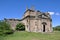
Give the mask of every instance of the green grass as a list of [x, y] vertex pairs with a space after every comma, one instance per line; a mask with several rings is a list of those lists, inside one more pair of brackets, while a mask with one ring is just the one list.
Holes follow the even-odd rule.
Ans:
[[21, 32], [16, 32], [13, 34], [9, 35], [5, 37], [5, 40], [60, 40], [60, 32], [58, 30], [58, 32], [46, 33], [39, 33], [29, 32], [19, 31]]

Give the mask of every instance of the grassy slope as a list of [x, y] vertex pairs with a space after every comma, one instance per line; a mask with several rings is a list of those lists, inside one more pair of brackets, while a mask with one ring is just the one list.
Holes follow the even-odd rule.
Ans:
[[6, 40], [60, 40], [60, 32], [47, 33], [37, 33], [25, 32], [15, 32], [14, 34], [6, 36], [5, 39]]

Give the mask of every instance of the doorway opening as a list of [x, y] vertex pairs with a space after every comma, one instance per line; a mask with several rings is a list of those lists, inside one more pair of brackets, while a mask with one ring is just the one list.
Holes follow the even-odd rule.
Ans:
[[46, 27], [47, 23], [46, 22], [42, 22], [43, 28], [43, 32], [47, 31], [46, 30]]
[[43, 25], [43, 32], [45, 32], [45, 25]]

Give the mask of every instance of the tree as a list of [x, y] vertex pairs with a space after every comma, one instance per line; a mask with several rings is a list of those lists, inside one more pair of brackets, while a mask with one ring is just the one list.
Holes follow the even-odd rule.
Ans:
[[16, 26], [16, 30], [20, 30], [18, 31], [22, 30], [25, 30], [25, 25], [22, 23], [18, 23]]
[[10, 26], [7, 22], [3, 21], [0, 21], [0, 35], [9, 34], [9, 33], [13, 33], [13, 32]]
[[57, 26], [52, 28], [56, 31], [60, 31], [60, 26]]

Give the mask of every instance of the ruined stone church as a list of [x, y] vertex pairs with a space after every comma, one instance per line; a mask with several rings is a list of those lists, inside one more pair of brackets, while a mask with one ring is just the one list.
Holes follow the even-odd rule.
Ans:
[[21, 18], [23, 19], [5, 19], [7, 18], [3, 19], [11, 25], [11, 28], [15, 30], [17, 24], [21, 22], [25, 25], [25, 31], [32, 32], [52, 32], [52, 22], [51, 15], [47, 12], [43, 13], [45, 12], [42, 12], [30, 9], [27, 9], [24, 13], [23, 17]]

